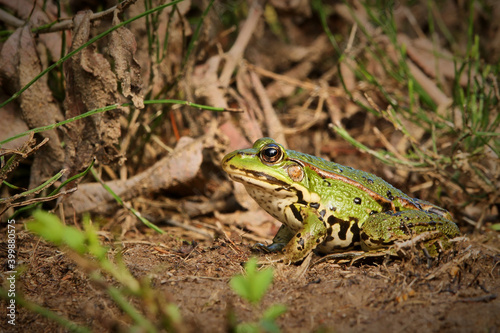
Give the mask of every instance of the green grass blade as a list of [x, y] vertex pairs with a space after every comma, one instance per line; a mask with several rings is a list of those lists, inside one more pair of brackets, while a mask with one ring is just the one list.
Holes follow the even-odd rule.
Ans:
[[[64, 181], [58, 188], [53, 191], [48, 195], [49, 197], [54, 195], [60, 192], [61, 189], [69, 183], [79, 178], [83, 177], [90, 171], [93, 166], [95, 162], [95, 160], [93, 160], [90, 164], [84, 171], [73, 176]], [[23, 212], [31, 210], [39, 206], [42, 203], [35, 203], [21, 208], [17, 210], [16, 211], [9, 219], [14, 219], [15, 217]]]
[[[37, 133], [45, 131], [54, 129], [61, 126], [74, 121], [85, 118], [92, 115], [113, 110], [119, 107], [128, 107], [134, 105], [131, 103], [124, 103], [122, 104], [116, 104], [88, 111], [82, 114], [62, 121], [57, 123], [32, 129], [21, 133], [7, 139], [0, 141], [0, 147], [4, 144], [14, 140], [28, 135], [32, 133]], [[218, 112], [244, 112], [240, 109], [229, 108], [215, 107], [193, 103], [188, 101], [176, 100], [148, 100], [143, 102], [146, 104], [177, 104], [190, 106], [205, 110], [213, 111]]]
[[110, 286], [107, 290], [109, 294], [120, 308], [133, 319], [135, 323], [136, 323], [147, 332], [153, 333], [157, 331], [153, 324], [138, 311], [124, 296], [120, 290], [114, 287]]
[[15, 197], [0, 198], [0, 204], [3, 202], [14, 200], [18, 198], [29, 196], [29, 195], [37, 193], [56, 181], [66, 172], [66, 169], [63, 169], [55, 175], [40, 185], [34, 188], [21, 193], [14, 196]]
[[124, 203], [120, 196], [119, 196], [107, 185], [102, 181], [93, 168], [92, 167], [91, 171], [95, 179], [105, 188], [107, 192], [111, 194], [117, 203], [128, 210], [143, 223], [150, 228], [156, 231], [161, 234], [165, 232], [162, 230], [154, 224], [147, 220], [146, 218], [142, 217], [140, 213], [132, 207], [129, 206]]

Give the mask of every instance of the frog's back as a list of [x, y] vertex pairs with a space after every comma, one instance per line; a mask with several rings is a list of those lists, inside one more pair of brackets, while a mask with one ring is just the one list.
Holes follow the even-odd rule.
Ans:
[[349, 166], [346, 166], [314, 156], [299, 152], [289, 150], [288, 153], [289, 158], [297, 161], [301, 161], [311, 165], [321, 170], [323, 172], [318, 172], [318, 175], [324, 178], [330, 178], [329, 175], [333, 178], [337, 175], [345, 177], [365, 188], [370, 190], [391, 201], [396, 197], [409, 200], [413, 199], [383, 179], [373, 174], [360, 170], [355, 169]]

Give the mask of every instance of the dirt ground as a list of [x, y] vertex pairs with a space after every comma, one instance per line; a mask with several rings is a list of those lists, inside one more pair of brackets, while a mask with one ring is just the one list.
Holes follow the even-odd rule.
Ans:
[[[272, 304], [285, 304], [288, 310], [277, 322], [284, 332], [477, 332], [497, 332], [500, 327], [500, 259], [498, 234], [474, 235], [443, 255], [439, 261], [432, 262], [414, 257], [403, 260], [389, 260], [363, 261], [354, 263], [329, 261], [315, 264], [320, 257], [316, 254], [305, 273], [300, 266], [275, 264], [275, 279], [261, 306], [266, 307]], [[117, 251], [121, 251], [125, 262], [135, 277], [149, 276], [154, 290], [179, 307], [186, 332], [226, 332], [228, 311], [233, 309], [240, 320], [252, 320], [258, 310], [239, 298], [228, 286], [229, 277], [242, 272], [242, 264], [253, 254], [264, 260], [273, 256], [251, 253], [248, 241], [236, 237], [231, 241], [221, 238], [212, 242], [201, 239], [178, 228], [168, 227], [168, 235], [147, 235], [139, 233], [121, 242], [107, 244]], [[19, 261], [24, 267], [17, 286], [27, 298], [97, 332], [116, 331], [127, 327], [121, 313], [101, 288], [91, 282], [65, 253], [45, 244], [31, 234], [20, 231], [18, 237], [21, 251]], [[53, 322], [20, 307], [15, 332], [59, 332], [62, 328]], [[186, 244], [182, 239], [192, 241], [196, 246]]]
[[[283, 304], [288, 310], [276, 321], [282, 332], [500, 332], [500, 242], [499, 223], [500, 149], [499, 84], [500, 34], [498, 1], [284, 1], [218, 1], [184, 0], [174, 10], [164, 1], [127, 0], [114, 8], [116, 16], [99, 13], [104, 9], [92, 1], [70, 1], [59, 9], [57, 1], [1, 1], [0, 103], [13, 99], [0, 110], [0, 142], [31, 129], [49, 125], [96, 110], [101, 112], [33, 135], [21, 137], [0, 147], [0, 262], [5, 273], [8, 269], [7, 219], [30, 200], [57, 214], [66, 224], [81, 229], [84, 214], [90, 213], [101, 243], [109, 248], [108, 257], [115, 261], [119, 254], [134, 277], [150, 285], [155, 297], [129, 300], [155, 322], [147, 300], [159, 299], [178, 308], [182, 317], [173, 332], [234, 332], [233, 317], [239, 323], [257, 320], [270, 305]], [[251, 251], [256, 242], [270, 242], [280, 226], [222, 171], [220, 162], [226, 152], [249, 147], [257, 138], [268, 136], [292, 149], [373, 173], [409, 194], [450, 210], [464, 238], [434, 261], [410, 250], [404, 258], [368, 257], [353, 262], [349, 259], [328, 260], [316, 254], [302, 265], [273, 264], [274, 255]], [[95, 332], [129, 332], [133, 321], [108, 293], [109, 286], [120, 286], [117, 280], [104, 273], [105, 281], [92, 280], [91, 257], [81, 260], [65, 248], [51, 245], [24, 228], [31, 212], [16, 216], [16, 295]], [[274, 280], [261, 305], [252, 306], [230, 289], [229, 278], [244, 272], [243, 265], [252, 255], [275, 269]], [[6, 325], [6, 296], [0, 302], [0, 332], [65, 332], [70, 330], [24, 306], [17, 306], [16, 327]], [[77, 52], [19, 95], [14, 95], [37, 75], [72, 50]], [[160, 6], [148, 16], [129, 23], [85, 47], [86, 43], [111, 27]], [[65, 180], [82, 173], [93, 163], [94, 173], [70, 182], [55, 196], [48, 195]], [[24, 193], [63, 171], [67, 172], [33, 195]], [[161, 235], [143, 225], [130, 207], [164, 231]], [[119, 205], [98, 179], [113, 189], [125, 204]], [[12, 156], [16, 162], [5, 168], [5, 161]]]

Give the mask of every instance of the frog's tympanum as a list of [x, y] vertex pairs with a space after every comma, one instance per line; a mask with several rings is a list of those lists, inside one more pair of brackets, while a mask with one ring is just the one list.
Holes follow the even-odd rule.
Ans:
[[296, 262], [305, 258], [311, 251], [316, 250], [321, 253], [333, 253], [361, 247], [364, 252], [388, 247], [396, 243], [410, 240], [425, 233], [434, 236], [425, 238], [424, 248], [435, 250], [438, 244], [441, 249], [449, 239], [459, 235], [459, 230], [448, 211], [425, 201], [412, 198], [375, 175], [302, 153], [286, 149], [271, 138], [261, 138], [255, 142], [252, 148], [237, 150], [225, 156], [222, 162], [222, 166], [232, 179], [243, 184], [250, 195], [264, 209], [283, 224], [270, 245], [264, 248], [270, 252], [284, 250], [284, 259], [290, 262]]

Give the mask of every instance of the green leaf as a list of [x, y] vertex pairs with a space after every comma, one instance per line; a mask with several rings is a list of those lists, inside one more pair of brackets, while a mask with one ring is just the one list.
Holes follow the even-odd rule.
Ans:
[[266, 332], [277, 333], [281, 332], [279, 328], [275, 321], [280, 316], [285, 313], [286, 313], [287, 309], [285, 305], [280, 304], [276, 304], [271, 306], [264, 312], [260, 321], [260, 325]]
[[230, 281], [231, 288], [241, 297], [254, 304], [258, 303], [260, 301], [270, 285], [273, 279], [273, 269], [268, 268], [258, 271], [257, 266], [257, 259], [251, 258], [245, 265], [245, 270], [246, 276], [240, 275], [234, 276]]
[[270, 320], [262, 319], [260, 323], [260, 327], [264, 329], [262, 330], [265, 332], [276, 333], [280, 333], [280, 330], [278, 326], [274, 321]]
[[61, 245], [64, 237], [64, 226], [56, 216], [40, 210], [33, 212], [34, 222], [27, 222], [27, 229], [39, 235], [46, 240], [53, 243], [57, 245]]
[[87, 246], [87, 251], [92, 255], [99, 259], [100, 261], [104, 260], [108, 250], [106, 247], [102, 246], [98, 239], [97, 232], [95, 228], [91, 223], [89, 215], [85, 215], [83, 219], [83, 223], [88, 245]]
[[240, 275], [231, 278], [230, 283], [231, 288], [241, 297], [245, 299], [249, 300], [250, 298], [247, 286], [247, 283], [244, 276]]
[[87, 249], [87, 247], [85, 243], [85, 236], [81, 231], [76, 229], [77, 228], [66, 226], [64, 226], [63, 235], [63, 242], [71, 248], [81, 254], [85, 253]]
[[259, 327], [256, 323], [242, 323], [236, 327], [236, 332], [239, 333], [260, 333], [261, 331]]
[[170, 304], [167, 304], [165, 310], [172, 322], [180, 324], [182, 323], [182, 318], [181, 313], [178, 306], [172, 303], [168, 303]]
[[33, 212], [34, 222], [27, 223], [27, 229], [39, 235], [46, 240], [58, 246], [65, 244], [75, 251], [82, 254], [86, 252], [87, 247], [85, 241], [85, 235], [77, 229], [73, 227], [63, 225], [57, 216], [38, 209], [37, 211]]
[[270, 269], [265, 269], [259, 272], [257, 271], [254, 278], [251, 282], [251, 286], [252, 294], [254, 302], [259, 302], [266, 292], [268, 288], [272, 282], [273, 278], [273, 271]]
[[271, 306], [267, 309], [266, 310], [263, 315], [263, 319], [271, 320], [275, 320], [276, 319], [281, 315], [285, 313], [286, 313], [287, 309], [285, 305], [281, 304], [276, 304]]

